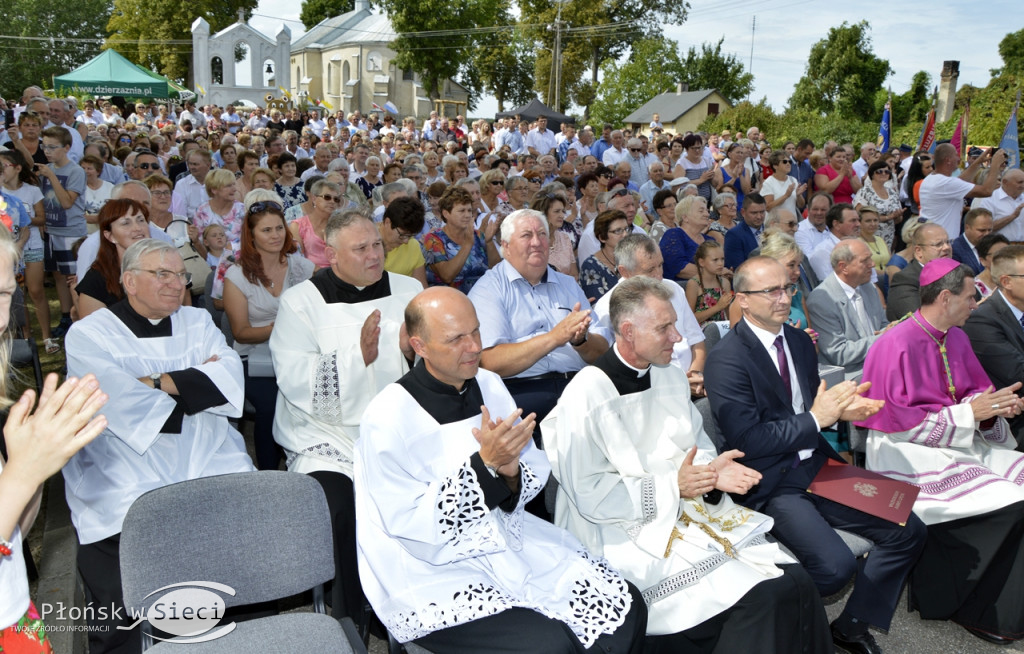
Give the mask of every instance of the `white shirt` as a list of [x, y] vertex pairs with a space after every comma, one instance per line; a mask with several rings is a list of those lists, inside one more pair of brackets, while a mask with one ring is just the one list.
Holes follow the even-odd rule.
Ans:
[[324, 129], [326, 128], [326, 122], [322, 119], [318, 119], [316, 120], [308, 120], [307, 126], [319, 137], [321, 137]]
[[863, 178], [867, 173], [868, 169], [870, 165], [867, 161], [862, 158], [858, 158], [857, 160], [853, 162], [852, 167], [854, 171], [859, 178]]
[[[683, 288], [678, 284], [670, 280], [662, 280], [662, 284], [673, 294], [670, 301], [677, 314], [675, 326], [683, 339], [674, 345], [671, 364], [680, 368], [684, 373], [689, 370], [692, 360], [692, 347], [705, 341], [705, 336], [688, 304]], [[599, 299], [593, 308], [593, 323], [602, 329], [602, 333], [610, 333], [609, 345], [614, 344], [614, 333], [610, 319], [610, 301], [613, 288]], [[616, 285], [622, 282], [621, 278]]]
[[[1016, 198], [1011, 197], [1000, 187], [995, 190], [990, 197], [980, 198], [975, 198], [972, 203], [972, 208], [986, 208], [992, 213], [994, 221], [998, 221], [1011, 215], [1019, 206], [1024, 205], [1024, 192]], [[1024, 220], [1019, 217], [998, 231], [1012, 241], [1024, 241]]]
[[614, 168], [615, 165], [629, 156], [629, 151], [625, 148], [617, 149], [613, 146], [611, 146], [602, 154], [602, 164], [610, 168]]
[[934, 173], [927, 176], [921, 184], [919, 192], [920, 198], [920, 219], [940, 225], [945, 229], [950, 240], [957, 238], [961, 232], [961, 219], [964, 197], [974, 189], [974, 184], [955, 177]]
[[[789, 370], [790, 386], [792, 390], [792, 406], [794, 413], [799, 414], [807, 412], [795, 365], [787, 340], [783, 336], [782, 343]], [[776, 346], [775, 341], [778, 336], [783, 335], [784, 329], [781, 326], [777, 333], [772, 333], [757, 326], [747, 320], [747, 325], [764, 347], [781, 378]], [[814, 448], [799, 450], [798, 455], [802, 461], [808, 458], [813, 454]], [[821, 428], [813, 414], [811, 414], [819, 431]]]
[[556, 148], [556, 145], [554, 133], [550, 130], [545, 129], [543, 133], [539, 132], [536, 128], [527, 133], [525, 140], [525, 144], [527, 148], [532, 147], [536, 150], [538, 157], [549, 153]]
[[799, 224], [797, 231], [794, 237], [798, 245], [805, 255], [809, 257], [820, 244], [828, 240], [830, 232], [822, 224], [822, 229], [820, 232], [808, 219], [802, 219]]
[[185, 215], [190, 219], [194, 218], [197, 209], [210, 200], [204, 184], [196, 180], [190, 173], [176, 183], [172, 196], [171, 213]]

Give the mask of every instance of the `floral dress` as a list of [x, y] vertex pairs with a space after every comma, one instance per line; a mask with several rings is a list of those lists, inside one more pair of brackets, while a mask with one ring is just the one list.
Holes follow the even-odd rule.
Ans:
[[[24, 616], [13, 625], [0, 631], [0, 652], [14, 654], [53, 654], [52, 646], [46, 634], [45, 626], [34, 604], [30, 601], [28, 609]], [[17, 555], [22, 555], [19, 551]]]
[[305, 203], [308, 199], [304, 189], [304, 184], [301, 180], [297, 183], [289, 186], [283, 186], [275, 181], [274, 190], [283, 200], [283, 208], [287, 209], [295, 205]]
[[217, 224], [222, 225], [226, 233], [228, 242], [236, 248], [240, 247], [242, 226], [245, 219], [245, 209], [243, 203], [235, 202], [228, 214], [221, 216], [213, 211], [208, 202], [198, 208], [193, 219], [193, 223], [197, 228], [200, 234], [211, 224]]
[[[705, 288], [699, 276], [696, 276], [691, 283], [695, 282], [699, 285], [700, 291], [696, 301], [694, 314], [717, 306], [723, 294], [723, 282], [720, 276], [717, 277], [718, 286]], [[699, 323], [701, 327], [711, 322], [728, 320], [726, 309], [722, 309]]]
[[426, 266], [426, 277], [429, 286], [437, 286], [448, 285], [467, 294], [478, 279], [486, 273], [489, 268], [485, 240], [478, 230], [474, 234], [474, 242], [472, 250], [463, 267], [450, 285], [435, 274], [431, 267], [435, 263], [447, 261], [457, 256], [460, 251], [460, 246], [445, 233], [442, 228], [431, 232], [424, 237], [423, 242], [424, 257]]
[[596, 303], [602, 296], [611, 290], [618, 283], [618, 276], [617, 272], [608, 268], [595, 254], [586, 259], [580, 268], [580, 284], [586, 296], [592, 303]]
[[[882, 215], [903, 209], [896, 188], [888, 184], [886, 185], [887, 199], [880, 199], [870, 182], [864, 184], [855, 196], [854, 204], [876, 207]], [[892, 251], [895, 233], [895, 221], [880, 221], [876, 235], [881, 237], [885, 241], [887, 248]]]

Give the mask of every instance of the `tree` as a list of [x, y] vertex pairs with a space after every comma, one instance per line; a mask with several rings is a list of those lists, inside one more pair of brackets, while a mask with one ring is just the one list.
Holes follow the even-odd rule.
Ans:
[[[0, 6], [0, 23], [5, 34], [16, 37], [35, 37], [31, 39], [8, 39], [0, 42], [0, 91], [6, 97], [19, 99], [26, 87], [36, 85], [46, 88], [53, 88], [52, 76], [69, 72], [99, 54], [107, 20], [111, 11], [110, 0], [84, 0], [73, 2], [62, 2], [58, 0], [5, 0]], [[74, 36], [76, 40], [68, 41], [67, 36]]]
[[999, 53], [1005, 65], [1000, 69], [991, 71], [993, 78], [1005, 74], [1021, 76], [1024, 72], [1024, 29], [1006, 35], [1000, 42], [998, 48]]
[[300, 15], [300, 19], [307, 31], [325, 19], [330, 18], [344, 14], [354, 10], [354, 0], [303, 0]]
[[153, 2], [149, 0], [114, 0], [114, 10], [107, 25], [110, 35], [104, 47], [114, 48], [130, 60], [188, 86], [192, 86], [191, 25], [200, 16], [206, 19], [214, 33], [223, 29], [237, 21], [239, 8], [246, 19], [250, 18], [259, 0], [198, 0], [191, 2]]
[[720, 94], [728, 100], [731, 104], [735, 104], [750, 93], [753, 87], [753, 75], [745, 71], [743, 63], [734, 55], [723, 56], [721, 49], [725, 38], [722, 37], [713, 48], [707, 43], [702, 44], [700, 54], [693, 45], [689, 49], [686, 57], [682, 64], [683, 74], [679, 80], [688, 84], [691, 90], [717, 88]]
[[456, 0], [449, 2], [442, 0], [420, 0], [416, 2], [405, 0], [380, 0], [379, 5], [389, 18], [394, 30], [399, 36], [388, 45], [397, 53], [394, 62], [398, 68], [415, 71], [420, 74], [422, 85], [432, 99], [438, 99], [444, 80], [455, 77], [468, 66], [473, 54], [476, 41], [497, 26], [501, 7], [499, 0]]
[[[494, 33], [478, 41], [471, 64], [482, 89], [495, 97], [498, 103], [498, 111], [504, 111], [506, 101], [515, 106], [526, 104], [535, 97], [533, 89], [533, 74], [536, 56], [533, 46], [518, 30], [511, 28]], [[505, 22], [513, 22], [509, 19]]]
[[[931, 107], [932, 91], [931, 75], [924, 71], [919, 71], [913, 76], [910, 87], [905, 93], [893, 96], [892, 107], [892, 120], [894, 125], [900, 125], [913, 122], [923, 124], [926, 116]], [[884, 101], [876, 106], [876, 112], [880, 117], [884, 105]], [[878, 95], [887, 97], [887, 93], [880, 91]]]
[[792, 107], [809, 109], [824, 114], [835, 113], [845, 118], [864, 119], [873, 113], [875, 94], [892, 71], [888, 61], [875, 56], [871, 50], [871, 42], [868, 32], [871, 26], [865, 21], [850, 26], [846, 21], [840, 26], [829, 30], [828, 37], [817, 42], [811, 49], [805, 74], [795, 86], [795, 91], [789, 102]]
[[597, 98], [591, 107], [591, 117], [598, 123], [620, 124], [627, 115], [657, 95], [675, 87], [677, 83], [685, 74], [675, 41], [661, 37], [638, 41], [633, 48], [633, 52], [628, 61], [621, 65], [612, 59], [602, 64], [602, 80], [597, 89]]
[[[538, 53], [536, 68], [536, 88], [551, 102], [552, 55], [555, 33], [552, 29], [561, 6], [562, 56], [560, 62], [562, 89], [560, 96], [562, 110], [571, 100], [585, 106], [585, 115], [589, 115], [589, 102], [595, 97], [593, 91], [598, 88], [598, 74], [602, 63], [608, 60], [619, 60], [639, 39], [655, 37], [663, 33], [666, 24], [683, 24], [690, 5], [684, 0], [617, 0], [613, 2], [594, 2], [590, 0], [521, 0], [520, 5], [522, 23], [530, 26], [528, 34], [543, 46]], [[589, 69], [590, 80], [584, 79]]]

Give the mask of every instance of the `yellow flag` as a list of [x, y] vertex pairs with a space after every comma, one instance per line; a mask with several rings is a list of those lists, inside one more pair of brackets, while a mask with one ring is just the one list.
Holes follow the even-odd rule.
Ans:
[[325, 100], [321, 100], [320, 103], [323, 106], [329, 109], [329, 110], [333, 110], [333, 106], [327, 101]]
[[198, 85], [196, 87], [200, 94], [205, 95], [206, 93], [205, 89], [202, 86]]

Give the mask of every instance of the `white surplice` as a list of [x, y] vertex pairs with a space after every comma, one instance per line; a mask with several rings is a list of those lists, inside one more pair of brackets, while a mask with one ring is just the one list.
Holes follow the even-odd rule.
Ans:
[[[391, 384], [371, 402], [363, 418], [355, 455], [355, 483], [359, 572], [365, 594], [389, 631], [403, 642], [514, 607], [528, 608], [566, 624], [587, 648], [602, 634], [612, 633], [623, 624], [632, 602], [625, 581], [602, 560], [592, 557], [570, 533], [525, 512], [525, 504], [542, 490], [550, 469], [543, 455], [530, 443], [520, 456], [521, 492], [515, 510], [488, 509], [470, 457], [480, 449], [471, 429], [480, 427], [480, 416], [440, 426], [400, 384]], [[516, 406], [498, 376], [481, 368], [476, 379], [492, 417], [510, 415]]]
[[1005, 419], [997, 418], [991, 428], [981, 430], [968, 403], [977, 396], [969, 396], [963, 403], [949, 406], [936, 413], [930, 411], [922, 423], [908, 431], [893, 433], [868, 430], [866, 464], [869, 469], [889, 477], [917, 485], [921, 489], [914, 506], [914, 513], [929, 525], [987, 513], [1024, 500], [1024, 454], [1015, 450], [1017, 444]]
[[700, 415], [689, 399], [689, 383], [678, 366], [652, 366], [650, 390], [620, 395], [609, 376], [596, 366], [588, 366], [569, 383], [555, 409], [541, 423], [546, 452], [559, 483], [554, 521], [577, 536], [592, 553], [604, 557], [641, 590], [649, 609], [648, 630], [649, 635], [671, 634], [691, 628], [729, 608], [758, 583], [783, 574], [775, 564], [795, 562], [764, 538], [774, 523], [770, 517], [739, 506], [725, 493], [717, 506], [701, 499], [680, 499], [677, 474], [690, 448], [699, 446], [694, 464], [708, 464], [717, 454], [703, 429]]
[[[283, 293], [273, 332], [269, 341], [279, 390], [273, 431], [275, 439], [287, 452], [288, 470], [305, 473], [326, 470], [352, 475], [352, 450], [358, 435], [360, 419], [368, 403], [382, 389], [408, 372], [408, 364], [398, 346], [406, 305], [423, 287], [414, 278], [389, 274], [391, 296], [361, 303], [327, 303], [312, 281], [306, 281]], [[364, 365], [360, 343], [361, 330], [368, 316], [378, 308], [381, 312], [378, 358], [368, 366]]]
[[[103, 391], [111, 398], [100, 412], [107, 417], [108, 427], [101, 435], [72, 458], [63, 470], [67, 499], [81, 544], [89, 544], [121, 532], [124, 516], [135, 499], [150, 490], [189, 479], [254, 470], [241, 436], [226, 419], [241, 416], [244, 402], [242, 368], [238, 354], [227, 345], [222, 332], [213, 323], [207, 310], [183, 306], [170, 317], [172, 336], [140, 338], [109, 309], [102, 309], [73, 324], [65, 339], [69, 376], [95, 374]], [[161, 434], [160, 430], [177, 405], [168, 393], [152, 388], [138, 380], [155, 372], [170, 372], [193, 368], [205, 374], [227, 399], [226, 403], [183, 418], [180, 433]], [[215, 354], [219, 360], [208, 361]]]

